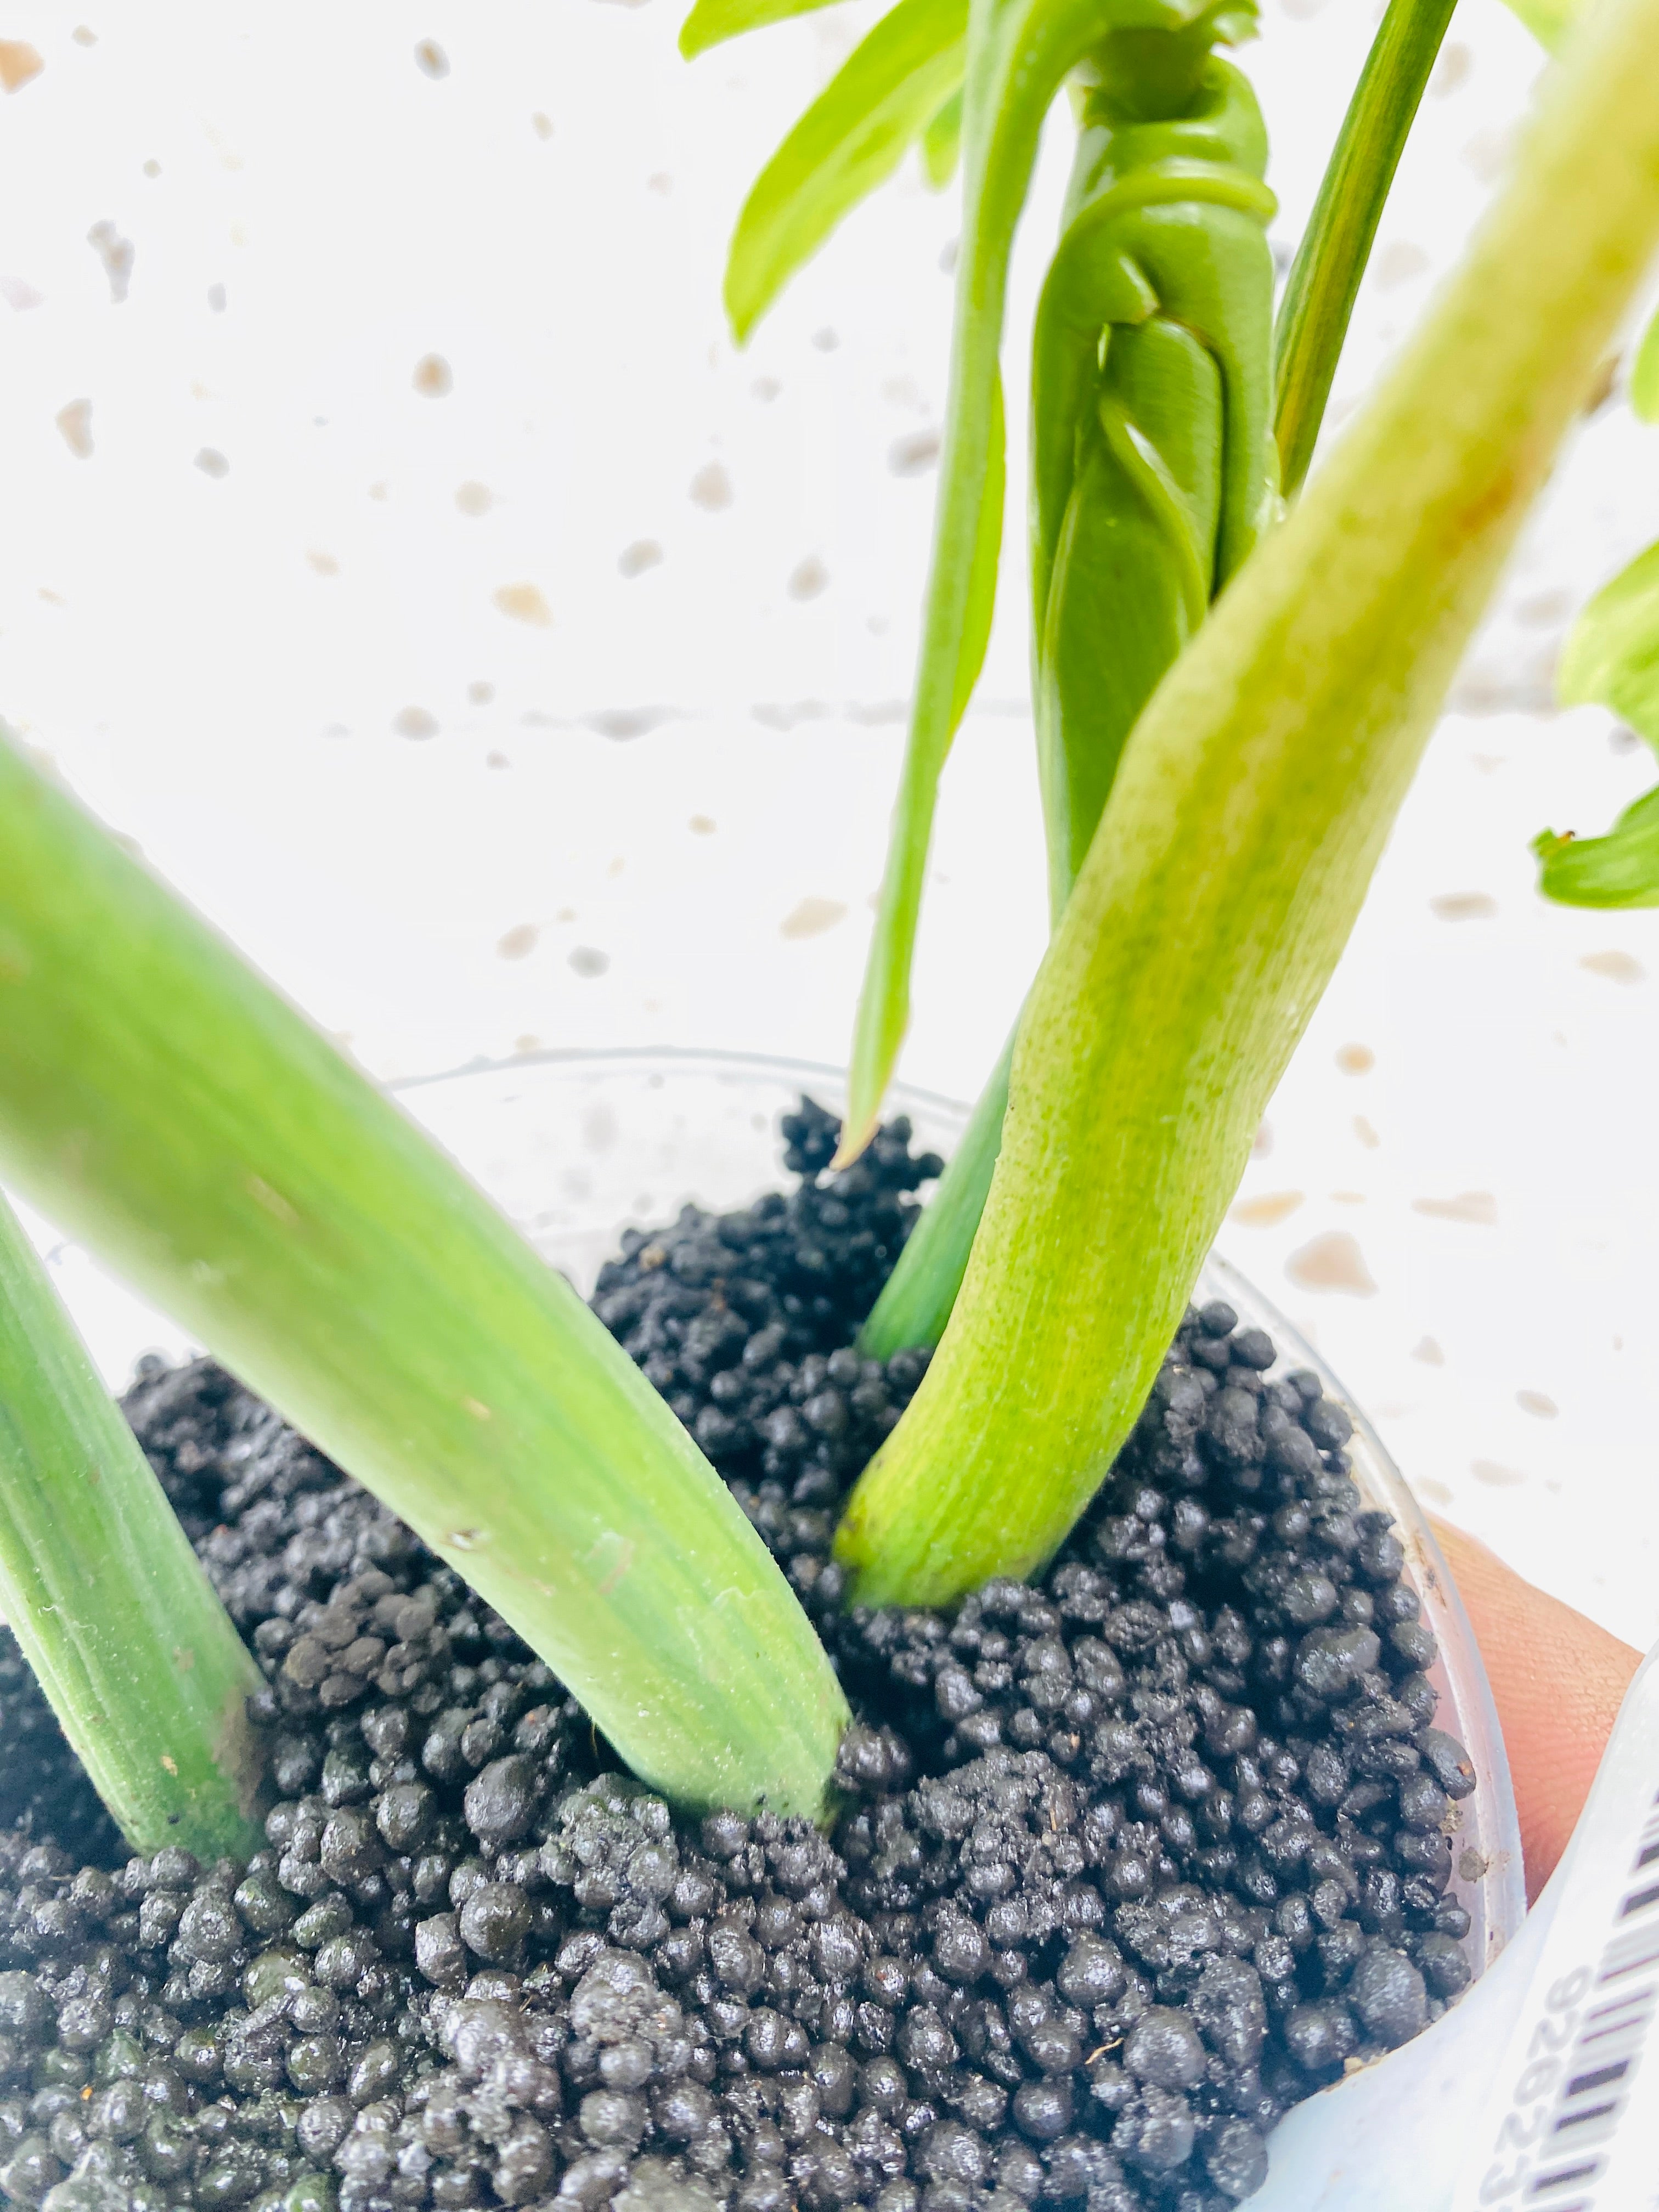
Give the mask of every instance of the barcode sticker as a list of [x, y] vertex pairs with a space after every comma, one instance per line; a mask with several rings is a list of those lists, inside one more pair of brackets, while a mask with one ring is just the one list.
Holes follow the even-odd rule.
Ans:
[[1552, 1886], [1559, 1887], [1553, 1917], [1454, 2197], [1454, 2212], [1659, 2212], [1659, 1662], [1656, 1653], [1636, 1677], [1568, 1854]]

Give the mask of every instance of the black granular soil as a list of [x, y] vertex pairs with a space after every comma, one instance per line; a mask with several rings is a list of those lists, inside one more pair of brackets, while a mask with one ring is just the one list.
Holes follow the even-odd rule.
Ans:
[[278, 1796], [256, 1859], [204, 1868], [181, 1850], [125, 1862], [12, 1652], [0, 1666], [0, 1778], [16, 1828], [0, 1837], [0, 2191], [44, 2212], [164, 2212], [174, 2207], [366, 2212], [521, 2205], [623, 2212], [1224, 2212], [1262, 2179], [1265, 2134], [1289, 2105], [1417, 2031], [1466, 1984], [1468, 1917], [1448, 1893], [1457, 1803], [1474, 1786], [1465, 1753], [1433, 1726], [1432, 1646], [1385, 1517], [1362, 1510], [1344, 1458], [1349, 1419], [1221, 1305], [1189, 1315], [1114, 1478], [1041, 1584], [991, 1583], [957, 1613], [843, 1613], [828, 1547], [837, 1498], [915, 1389], [922, 1361], [863, 1362], [848, 1347], [939, 1163], [913, 1157], [901, 1121], [847, 1176], [825, 1176], [836, 1125], [810, 1104], [784, 1123], [799, 1188], [738, 1213], [629, 1236], [596, 1294], [597, 1309], [712, 1454], [822, 1625], [860, 1716], [842, 1759], [848, 1804], [831, 1837], [771, 1817], [684, 1822], [609, 1765], [586, 1718], [508, 1630], [393, 1518], [210, 1363], [143, 1373], [125, 1409], [269, 1681], [257, 1700]]

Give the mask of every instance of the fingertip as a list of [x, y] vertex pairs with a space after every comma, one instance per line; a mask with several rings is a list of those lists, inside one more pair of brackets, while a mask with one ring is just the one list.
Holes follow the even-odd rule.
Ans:
[[1523, 1580], [1480, 1539], [1437, 1519], [1432, 1523], [1480, 1649], [1511, 1768], [1521, 1826], [1529, 1898], [1535, 1895], [1559, 1860], [1575, 1826], [1641, 1654], [1565, 1603]]

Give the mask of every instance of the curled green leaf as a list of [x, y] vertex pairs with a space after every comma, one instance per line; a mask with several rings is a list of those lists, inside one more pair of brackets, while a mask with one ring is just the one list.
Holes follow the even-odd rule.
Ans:
[[902, 0], [866, 38], [782, 142], [750, 191], [733, 233], [725, 282], [725, 301], [733, 334], [743, 343], [788, 279], [808, 260], [850, 210], [888, 177], [961, 83], [966, 41], [968, 0]]
[[[1108, 70], [1086, 104], [1062, 236], [1039, 302], [1033, 351], [1032, 574], [1037, 736], [1048, 846], [1051, 913], [1057, 921], [1096, 829], [1129, 732], [1156, 685], [1275, 508], [1273, 452], [1267, 434], [1273, 270], [1264, 231], [1276, 203], [1263, 182], [1267, 137], [1253, 93], [1238, 70], [1176, 34], [1164, 70], [1165, 114], [1148, 117], [1145, 40], [1135, 49], [1132, 77]], [[1170, 64], [1184, 55], [1189, 80]]]
[[1607, 836], [1583, 839], [1546, 830], [1534, 841], [1533, 849], [1540, 862], [1539, 890], [1546, 897], [1563, 904], [1604, 910], [1659, 907], [1659, 787], [1626, 808]]
[[678, 43], [683, 56], [689, 59], [732, 38], [834, 4], [836, 0], [697, 0], [681, 28]]

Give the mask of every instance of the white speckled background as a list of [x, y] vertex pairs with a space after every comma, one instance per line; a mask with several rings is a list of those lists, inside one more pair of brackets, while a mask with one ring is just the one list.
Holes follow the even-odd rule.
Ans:
[[[955, 212], [908, 173], [858, 216], [740, 356], [724, 333], [717, 294], [724, 234], [752, 171], [875, 12], [862, 0], [683, 64], [674, 3], [258, 8], [183, 0], [161, 12], [11, 3], [0, 21], [4, 75], [45, 64], [0, 100], [0, 712], [374, 1073], [392, 1078], [546, 1045], [666, 1042], [839, 1057], [844, 1049], [900, 743], [925, 556]], [[1659, 1460], [1650, 1396], [1659, 1358], [1652, 1098], [1659, 1075], [1659, 917], [1567, 915], [1536, 901], [1526, 841], [1542, 825], [1596, 830], [1652, 778], [1652, 763], [1596, 712], [1550, 713], [1550, 662], [1577, 603], [1659, 529], [1659, 439], [1608, 407], [1586, 427], [1465, 672], [1348, 955], [1270, 1114], [1227, 1243], [1349, 1380], [1422, 1494], [1638, 1644], [1659, 1636]], [[965, 1095], [993, 1057], [1041, 948], [1041, 872], [1017, 587], [945, 784], [906, 1073]], [[1492, 185], [1538, 56], [1495, 0], [1464, 0], [1382, 231], [1338, 398], [1350, 403], [1419, 309]], [[1304, 211], [1373, 21], [1353, 0], [1273, 0], [1250, 63], [1270, 118], [1286, 240]], [[1064, 168], [1052, 144], [1029, 216], [1014, 318], [1024, 329]]]

